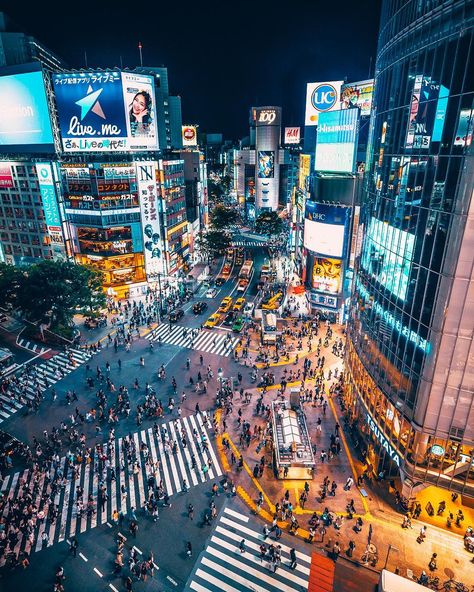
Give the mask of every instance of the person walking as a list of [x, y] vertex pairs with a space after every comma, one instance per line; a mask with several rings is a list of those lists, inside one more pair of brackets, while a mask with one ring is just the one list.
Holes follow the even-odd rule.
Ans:
[[77, 555], [77, 553], [78, 543], [76, 536], [72, 537], [69, 544], [70, 544], [69, 551], [75, 558]]
[[125, 583], [125, 588], [127, 592], [132, 592], [132, 580], [130, 576], [126, 578]]
[[338, 541], [337, 540], [333, 547], [332, 552], [332, 556], [334, 561], [338, 561], [337, 560], [341, 551], [340, 545]]
[[348, 548], [346, 552], [346, 553], [348, 557], [352, 557], [353, 555], [354, 550], [356, 546], [354, 541], [352, 540], [350, 540], [348, 544]]
[[290, 551], [290, 563], [289, 567], [292, 571], [293, 570], [297, 567], [296, 551], [293, 547]]
[[239, 549], [242, 554], [246, 552], [246, 550], [245, 539], [242, 539], [239, 545]]

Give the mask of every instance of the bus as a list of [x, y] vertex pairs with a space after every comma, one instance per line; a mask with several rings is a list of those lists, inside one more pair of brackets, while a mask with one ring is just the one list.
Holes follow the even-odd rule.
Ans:
[[253, 267], [253, 261], [251, 260], [245, 260], [243, 264], [240, 271], [239, 276], [239, 278], [244, 279], [250, 279], [251, 274]]

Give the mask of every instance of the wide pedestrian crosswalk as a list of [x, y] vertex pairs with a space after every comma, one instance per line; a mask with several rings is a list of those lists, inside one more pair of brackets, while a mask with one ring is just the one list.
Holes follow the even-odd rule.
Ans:
[[[261, 533], [248, 526], [249, 518], [246, 516], [226, 507], [206, 548], [200, 557], [200, 561], [185, 590], [199, 592], [238, 592], [245, 591], [268, 592], [302, 592], [307, 590], [309, 580], [311, 557], [305, 553], [296, 551], [297, 564], [293, 571], [289, 569], [290, 561], [289, 554], [291, 549], [286, 545], [269, 537], [265, 541]], [[273, 566], [266, 558], [260, 559], [260, 546], [264, 541], [266, 545], [281, 546], [281, 562], [274, 573]], [[243, 538], [245, 542], [245, 552], [241, 554], [239, 546]]]
[[61, 352], [47, 360], [43, 360], [39, 363], [29, 367], [27, 373], [23, 371], [18, 376], [19, 382], [11, 381], [8, 387], [8, 390], [4, 392], [0, 391], [0, 423], [6, 420], [12, 415], [22, 408], [28, 400], [32, 401], [38, 391], [42, 393], [74, 370], [80, 365], [90, 359], [91, 353], [73, 348], [69, 348], [68, 353]]
[[234, 241], [231, 243], [232, 247], [268, 247], [269, 245], [268, 241], [254, 241], [249, 240], [245, 241]]
[[216, 330], [206, 330], [192, 329], [177, 325], [171, 325], [164, 323], [145, 336], [146, 339], [157, 342], [160, 338], [162, 343], [177, 345], [183, 347], [227, 357], [231, 355], [240, 339], [240, 338], [228, 332], [220, 333]]
[[[33, 500], [39, 512], [43, 511], [46, 517], [42, 522], [38, 519], [32, 533], [20, 532], [15, 548], [15, 554], [24, 550], [28, 552], [36, 551], [100, 525], [110, 523], [115, 510], [127, 513], [134, 507], [138, 517], [148, 496], [150, 475], [154, 477], [157, 486], [161, 483], [169, 496], [183, 491], [183, 487], [191, 488], [207, 481], [215, 481], [223, 474], [216, 453], [210, 441], [208, 429], [211, 425], [199, 414], [170, 421], [159, 426], [161, 432], [156, 433], [153, 428], [144, 429], [132, 435], [137, 453], [137, 463], [130, 463], [122, 448], [123, 437], [114, 441], [109, 459], [110, 467], [99, 472], [98, 451], [94, 451], [89, 463], [84, 461], [70, 465], [66, 457], [61, 458], [56, 468], [51, 469], [48, 480], [43, 472], [36, 474], [29, 469], [5, 476], [0, 488], [2, 498], [8, 500], [3, 512], [4, 517], [15, 500], [25, 496], [24, 486], [33, 494]], [[83, 488], [82, 498], [85, 507], [90, 494], [94, 502], [95, 513], [78, 512], [76, 490], [78, 486]], [[103, 507], [97, 498], [102, 481], [105, 486], [107, 495]], [[50, 482], [58, 475], [61, 485], [53, 496]], [[57, 511], [57, 518], [53, 520], [51, 512], [54, 505]], [[43, 541], [43, 533], [47, 533], [47, 541]], [[0, 567], [5, 563], [3, 556], [0, 560]], [[112, 480], [112, 468], [116, 478]]]

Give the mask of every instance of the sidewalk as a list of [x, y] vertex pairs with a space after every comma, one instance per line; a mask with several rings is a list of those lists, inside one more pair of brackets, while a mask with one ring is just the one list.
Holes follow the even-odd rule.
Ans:
[[[255, 415], [255, 405], [262, 389], [244, 389], [252, 393], [251, 402], [247, 403], [240, 400], [238, 392], [234, 395], [233, 411], [225, 417], [227, 427], [225, 436], [231, 440], [235, 456], [243, 455], [245, 467], [239, 475], [234, 468], [232, 478], [239, 483], [239, 494], [249, 507], [255, 510], [259, 492], [263, 492], [264, 500], [260, 515], [268, 525], [272, 521], [276, 501], [280, 503], [287, 489], [299, 524], [298, 536], [308, 537], [308, 522], [313, 510], [320, 516], [325, 507], [345, 517], [339, 532], [333, 525], [328, 526], [324, 542], [317, 533], [313, 545], [326, 549], [332, 548], [336, 540], [340, 542], [343, 554], [347, 550], [349, 541], [354, 541], [356, 546], [352, 560], [360, 564], [369, 538], [369, 528], [372, 527], [371, 543], [376, 547], [378, 558], [374, 569], [381, 570], [386, 565], [391, 572], [398, 568], [401, 575], [411, 577], [413, 572], [418, 577], [422, 570], [429, 571], [428, 566], [432, 553], [438, 553], [438, 568], [433, 575], [438, 575], [441, 583], [452, 577], [468, 585], [474, 584], [473, 568], [470, 562], [472, 555], [465, 551], [462, 536], [456, 536], [455, 532], [464, 531], [469, 519], [467, 515], [462, 529], [453, 528], [453, 534], [435, 524], [428, 526], [426, 539], [421, 545], [416, 542], [423, 521], [412, 520], [413, 530], [401, 529], [403, 515], [395, 510], [391, 497], [387, 491], [388, 483], [363, 483], [360, 489], [356, 487], [357, 477], [365, 469], [353, 454], [351, 437], [344, 430], [345, 425], [341, 417], [342, 434], [341, 439], [343, 445], [340, 454], [322, 465], [319, 454], [322, 449], [328, 450], [330, 433], [334, 433], [336, 421], [339, 417], [336, 402], [327, 397], [329, 383], [326, 379], [326, 398], [329, 402], [325, 417], [321, 406], [313, 407], [312, 403], [303, 403], [310, 435], [317, 448], [315, 477], [309, 482], [310, 488], [308, 499], [304, 508], [300, 507], [299, 498], [304, 486], [304, 481], [277, 480], [271, 468], [265, 467], [262, 478], [255, 478], [252, 472], [264, 453], [268, 462], [273, 460], [271, 451], [263, 448], [257, 453], [258, 439], [252, 439], [248, 448], [240, 443], [240, 429], [237, 422], [239, 407], [242, 412], [242, 419], [250, 422], [252, 435], [255, 425], [267, 428], [267, 421], [260, 415]], [[332, 324], [333, 335], [328, 348], [321, 347], [321, 355], [326, 356], [325, 371], [326, 378], [329, 369], [342, 366], [342, 360], [331, 352], [332, 344], [342, 336], [341, 329]], [[268, 403], [276, 398], [284, 367], [272, 366], [276, 384], [268, 389], [264, 396], [264, 404]], [[325, 475], [337, 483], [336, 495], [319, 501], [320, 486]], [[347, 518], [346, 505], [350, 499], [354, 499], [356, 514], [352, 520]], [[223, 462], [229, 467], [230, 452], [226, 452], [221, 443], [222, 435], [219, 439], [219, 451]], [[356, 516], [362, 517], [363, 524], [361, 533], [354, 532]], [[355, 482], [350, 491], [344, 491], [343, 486], [351, 474]], [[291, 364], [288, 368], [294, 371], [302, 368], [303, 356], [297, 365]], [[322, 433], [317, 433], [316, 424], [318, 417], [322, 419]], [[305, 388], [313, 388], [314, 381], [306, 380]], [[431, 500], [436, 512], [437, 507], [433, 496]], [[287, 396], [292, 383], [288, 383], [286, 391]], [[447, 511], [441, 520], [446, 521]]]

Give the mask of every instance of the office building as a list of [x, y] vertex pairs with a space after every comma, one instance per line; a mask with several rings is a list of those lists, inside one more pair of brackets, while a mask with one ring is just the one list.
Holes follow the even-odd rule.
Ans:
[[473, 288], [474, 168], [472, 145], [474, 76], [473, 51], [474, 1], [436, 1], [427, 2], [388, 0], [383, 2], [375, 78], [375, 94], [363, 198], [361, 247], [356, 249], [356, 266], [346, 353], [347, 371], [346, 408], [369, 468], [402, 478], [404, 495], [410, 496], [418, 489], [432, 484], [474, 498], [474, 385], [473, 344], [474, 312]]

